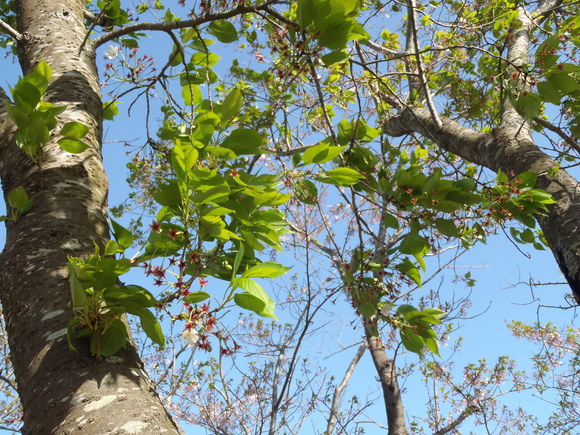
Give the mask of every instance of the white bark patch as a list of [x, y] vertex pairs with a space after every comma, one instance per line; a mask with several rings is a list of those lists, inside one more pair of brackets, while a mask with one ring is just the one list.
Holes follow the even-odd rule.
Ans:
[[130, 421], [123, 425], [120, 429], [124, 430], [128, 433], [133, 434], [141, 433], [143, 429], [145, 429], [148, 425], [149, 424], [141, 421]]
[[41, 321], [45, 321], [51, 319], [60, 315], [65, 312], [63, 311], [65, 310], [58, 310], [54, 311], [46, 312], [43, 316], [41, 320]]
[[75, 180], [65, 180], [67, 181], [62, 181], [58, 182], [53, 186], [58, 189], [69, 190], [71, 187], [71, 185], [74, 185], [82, 187], [86, 189], [87, 190], [92, 191], [92, 188], [86, 184]]
[[74, 250], [83, 248], [83, 245], [76, 239], [72, 239], [61, 245], [61, 248], [64, 250]]
[[106, 395], [108, 396], [104, 396], [98, 400], [95, 401], [90, 403], [83, 407], [83, 411], [86, 412], [91, 412], [99, 409], [111, 403], [121, 396], [115, 395]]
[[65, 335], [66, 335], [67, 331], [67, 328], [63, 328], [63, 329], [56, 331], [46, 336], [46, 338], [48, 341], [52, 341], [56, 339]]
[[119, 364], [124, 362], [124, 359], [118, 356], [110, 356], [105, 358], [106, 362], [109, 363], [115, 364]]

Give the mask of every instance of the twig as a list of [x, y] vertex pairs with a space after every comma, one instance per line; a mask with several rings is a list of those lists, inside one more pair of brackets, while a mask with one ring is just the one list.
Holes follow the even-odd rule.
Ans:
[[572, 137], [566, 134], [561, 128], [554, 125], [548, 121], [542, 118], [537, 117], [532, 120], [534, 121], [543, 127], [555, 133], [559, 136], [569, 145], [574, 149], [580, 153], [580, 146], [576, 140]]
[[22, 37], [22, 34], [21, 34], [7, 23], [1, 19], [0, 20], [0, 28], [4, 31], [1, 33], [5, 33], [9, 35], [18, 42]]
[[165, 31], [187, 28], [196, 27], [206, 23], [230, 18], [239, 15], [267, 10], [273, 4], [279, 0], [269, 0], [264, 3], [257, 6], [241, 6], [222, 12], [209, 14], [193, 19], [167, 23], [142, 22], [129, 25], [119, 28], [98, 37], [93, 42], [94, 49], [107, 42], [128, 34], [139, 31]]

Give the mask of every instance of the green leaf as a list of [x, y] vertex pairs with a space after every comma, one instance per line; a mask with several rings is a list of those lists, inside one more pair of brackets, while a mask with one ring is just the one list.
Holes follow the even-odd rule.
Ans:
[[232, 271], [232, 279], [234, 279], [239, 269], [239, 267], [243, 259], [245, 251], [245, 247], [244, 243], [240, 243], [238, 251], [236, 254]]
[[90, 129], [91, 128], [79, 122], [72, 121], [64, 124], [60, 132], [61, 135], [67, 138], [72, 139], [80, 139], [86, 136]]
[[137, 312], [137, 314], [140, 318], [140, 323], [141, 327], [148, 337], [156, 344], [162, 347], [165, 345], [165, 339], [162, 328], [158, 321], [154, 315], [150, 310], [146, 309], [142, 309]]
[[415, 232], [410, 232], [401, 242], [399, 246], [399, 251], [404, 254], [413, 255], [419, 254], [425, 251], [427, 244], [424, 238]]
[[242, 92], [238, 89], [233, 89], [224, 100], [221, 113], [222, 121], [226, 122], [230, 120], [236, 116], [239, 116], [243, 103]]
[[251, 278], [255, 277], [266, 278], [276, 278], [286, 273], [292, 267], [285, 267], [277, 263], [273, 262], [264, 262], [256, 265], [248, 269], [243, 273], [242, 278]]
[[209, 68], [213, 67], [219, 61], [220, 57], [214, 53], [197, 52], [192, 56], [191, 61], [193, 64], [198, 65]]
[[204, 291], [196, 291], [198, 292], [194, 292], [190, 293], [182, 299], [183, 301], [184, 302], [192, 304], [198, 303], [203, 301], [206, 300], [212, 296], [208, 293]]
[[63, 150], [73, 154], [77, 154], [82, 152], [89, 148], [89, 145], [78, 139], [65, 138], [60, 139], [57, 141], [59, 145]]
[[555, 105], [559, 105], [561, 101], [562, 95], [561, 91], [551, 83], [548, 81], [542, 81], [537, 84], [537, 88], [539, 93], [544, 100]]
[[34, 109], [41, 99], [41, 93], [35, 86], [28, 82], [21, 79], [17, 84], [12, 90], [12, 94], [17, 107], [21, 108], [27, 111]]
[[383, 222], [387, 228], [399, 229], [399, 224], [398, 219], [394, 216], [390, 214], [385, 212], [384, 214], [383, 212]]
[[319, 180], [326, 183], [333, 184], [341, 186], [350, 186], [357, 183], [357, 182], [365, 177], [359, 173], [359, 172], [353, 169], [344, 167], [342, 167], [326, 171], [326, 177], [320, 177]]
[[129, 248], [132, 244], [134, 240], [134, 235], [127, 229], [116, 222], [115, 220], [111, 219], [111, 222], [115, 239], [121, 247], [125, 249]]
[[184, 102], [187, 106], [192, 106], [201, 103], [202, 99], [202, 94], [197, 85], [187, 85], [182, 88], [182, 95]]
[[209, 26], [209, 33], [216, 37], [220, 42], [225, 43], [230, 43], [238, 40], [238, 35], [236, 29], [233, 24], [228, 21], [213, 21]]
[[[127, 338], [127, 330], [125, 325], [120, 319], [114, 319], [109, 325], [108, 327], [100, 337], [99, 344], [99, 352], [101, 356], [111, 356], [117, 353], [120, 349], [125, 347], [125, 343]], [[96, 347], [97, 335], [93, 334], [91, 338], [91, 352], [94, 356], [97, 350]]]
[[364, 302], [358, 306], [357, 309], [361, 315], [362, 315], [367, 318], [369, 318], [376, 314], [376, 306], [373, 304], [369, 302]]
[[243, 293], [238, 293], [234, 295], [234, 302], [240, 307], [254, 312], [258, 314], [263, 312], [266, 304], [259, 298], [249, 293], [245, 292]]
[[294, 189], [294, 193], [297, 199], [302, 202], [306, 204], [313, 205], [317, 203], [318, 189], [312, 181], [304, 179], [297, 179], [293, 184]]
[[175, 182], [171, 182], [167, 184], [160, 184], [157, 189], [153, 196], [156, 202], [163, 206], [172, 207], [176, 206], [181, 204], [181, 197], [180, 192]]
[[565, 93], [571, 93], [579, 89], [580, 86], [576, 79], [564, 72], [552, 72], [548, 77], [548, 81], [555, 87]]
[[321, 164], [329, 161], [333, 159], [339, 155], [345, 147], [343, 146], [332, 146], [329, 144], [324, 142], [317, 145], [312, 146], [305, 151], [302, 157], [303, 162], [307, 164], [314, 163]]
[[348, 58], [348, 53], [342, 50], [337, 50], [339, 51], [333, 51], [321, 57], [322, 62], [327, 66], [330, 66], [334, 64], [341, 63], [345, 62]]
[[423, 338], [417, 334], [414, 333], [411, 328], [405, 328], [400, 331], [400, 336], [402, 340], [403, 346], [408, 350], [417, 354], [422, 355], [423, 350], [425, 346], [425, 342]]
[[424, 338], [424, 341], [427, 348], [434, 354], [438, 356], [440, 356], [436, 339], [432, 338]]
[[435, 225], [438, 231], [442, 234], [449, 237], [458, 237], [460, 234], [460, 232], [453, 221], [451, 220], [440, 218], [436, 218]]
[[23, 186], [18, 186], [10, 191], [7, 196], [7, 199], [10, 206], [15, 209], [23, 208], [28, 202], [29, 198]]
[[224, 185], [219, 185], [209, 189], [206, 191], [195, 195], [194, 198], [195, 203], [199, 205], [214, 202], [219, 199], [223, 199], [229, 196], [230, 192], [230, 187], [226, 184], [222, 184]]
[[231, 283], [236, 287], [242, 288], [247, 291], [247, 293], [256, 298], [264, 305], [257, 311], [253, 309], [251, 310], [260, 315], [268, 317], [276, 318], [274, 312], [275, 304], [274, 302], [257, 282], [251, 279], [247, 278], [234, 278]]
[[117, 101], [108, 101], [110, 102], [105, 102], [103, 105], [103, 119], [106, 120], [113, 120], [115, 116], [119, 114], [119, 110], [117, 106], [118, 106], [119, 102]]
[[518, 112], [522, 114], [525, 118], [532, 119], [536, 117], [541, 113], [542, 109], [542, 101], [539, 95], [531, 92], [522, 93], [517, 100], [515, 107]]
[[187, 172], [191, 170], [196, 163], [199, 156], [197, 149], [185, 141], [177, 139], [172, 152], [172, 164], [177, 176], [179, 180], [185, 180]]
[[263, 136], [255, 130], [251, 129], [240, 128], [232, 131], [228, 137], [223, 141], [222, 146], [230, 149], [235, 152], [237, 156], [244, 155], [259, 154], [263, 152], [260, 148], [264, 142]]
[[408, 259], [404, 259], [403, 262], [397, 265], [397, 269], [404, 274], [414, 281], [417, 285], [421, 286], [422, 281], [421, 279], [421, 275], [419, 271], [415, 265]]
[[43, 60], [41, 60], [37, 66], [36, 65], [35, 71], [42, 75], [46, 81], [46, 82], [50, 82], [50, 81], [52, 77], [52, 71], [50, 66]]

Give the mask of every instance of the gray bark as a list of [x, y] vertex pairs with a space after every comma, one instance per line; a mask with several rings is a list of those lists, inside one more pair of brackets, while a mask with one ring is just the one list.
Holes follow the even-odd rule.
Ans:
[[387, 356], [382, 341], [371, 334], [368, 325], [365, 329], [367, 344], [381, 384], [387, 417], [388, 427], [388, 435], [408, 435], [407, 431], [404, 410], [401, 393], [398, 383], [396, 370], [395, 361]]
[[90, 355], [87, 342], [78, 342], [79, 353], [70, 352], [66, 340], [66, 326], [72, 314], [67, 276], [67, 256], [86, 256], [94, 251], [94, 242], [101, 244], [108, 238], [107, 207], [108, 181], [103, 169], [101, 155], [102, 105], [93, 53], [86, 50], [79, 51], [86, 32], [83, 20], [84, 0], [19, 0], [18, 7], [20, 37], [18, 42], [19, 58], [24, 73], [29, 72], [43, 58], [51, 67], [54, 75], [45, 98], [54, 104], [68, 105], [59, 122], [79, 121], [93, 128], [85, 140], [92, 148], [76, 156], [63, 151], [53, 142], [43, 149], [41, 184], [39, 170], [17, 147], [12, 139], [15, 131], [8, 120], [4, 108], [0, 107], [0, 173], [4, 194], [22, 184], [35, 205], [16, 222], [6, 221], [6, 245], [0, 257], [0, 294], [6, 320], [12, 360], [24, 413], [23, 432], [28, 434], [113, 433], [179, 433], [178, 428], [166, 411], [145, 372], [135, 349], [131, 344], [115, 358], [98, 362]]

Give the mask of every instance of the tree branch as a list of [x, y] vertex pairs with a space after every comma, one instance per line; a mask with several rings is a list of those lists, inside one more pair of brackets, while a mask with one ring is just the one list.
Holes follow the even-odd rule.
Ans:
[[433, 119], [438, 127], [441, 128], [442, 124], [434, 105], [428, 86], [424, 71], [422, 58], [420, 52], [418, 38], [418, 33], [416, 23], [416, 0], [407, 0], [408, 10], [408, 37], [410, 36], [412, 40], [417, 66], [418, 75], [421, 87], [423, 88], [423, 92], [426, 104]]
[[13, 28], [7, 23], [1, 19], [0, 20], [0, 28], [2, 31], [2, 33], [5, 33], [9, 35], [18, 42], [22, 37], [22, 36], [18, 31]]
[[548, 121], [541, 118], [537, 117], [533, 119], [533, 120], [540, 125], [545, 128], [555, 133], [559, 136], [569, 145], [574, 149], [580, 153], [580, 144], [572, 137], [566, 134], [561, 128], [554, 125]]
[[452, 422], [448, 425], [441, 429], [433, 433], [433, 435], [444, 435], [450, 432], [460, 425], [464, 420], [478, 410], [478, 409], [475, 405], [471, 405], [461, 412], [461, 414]]
[[224, 20], [232, 17], [249, 13], [255, 13], [268, 10], [269, 6], [274, 4], [279, 0], [269, 0], [257, 6], [239, 6], [224, 12], [207, 14], [202, 17], [186, 20], [168, 23], [141, 22], [125, 26], [107, 33], [96, 38], [93, 42], [94, 49], [102, 45], [107, 42], [128, 34], [139, 31], [167, 31], [185, 28], [191, 28], [199, 26], [206, 23], [220, 20]]
[[358, 349], [355, 355], [351, 361], [340, 384], [336, 386], [332, 401], [327, 427], [325, 434], [328, 435], [332, 435], [335, 426], [337, 418], [339, 401], [343, 391], [348, 384], [356, 366], [362, 357], [367, 348], [366, 342], [364, 342]]

